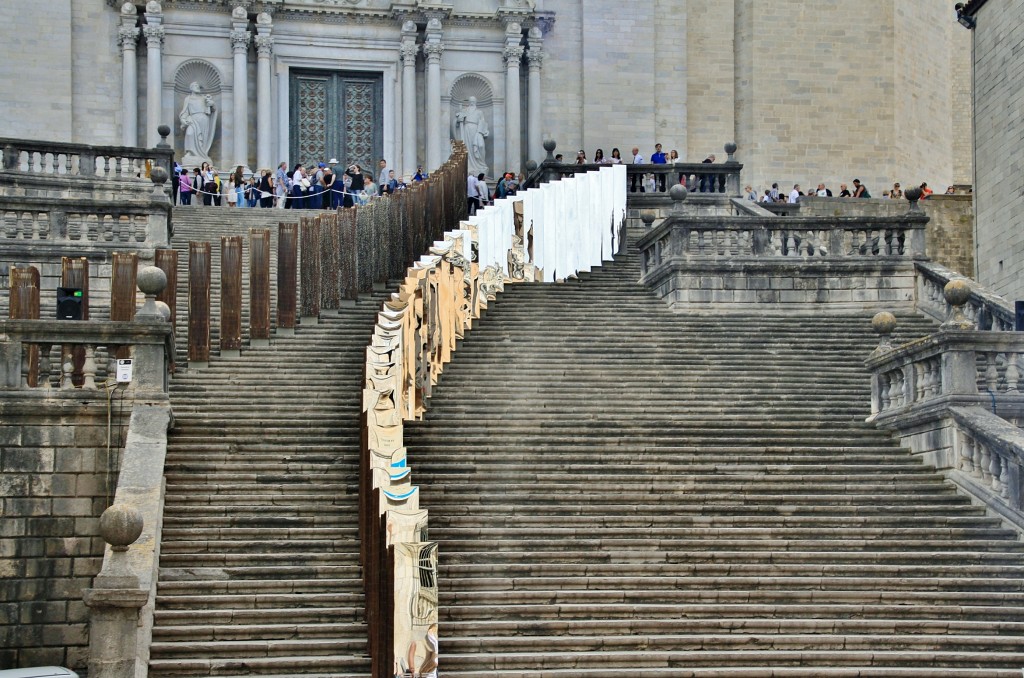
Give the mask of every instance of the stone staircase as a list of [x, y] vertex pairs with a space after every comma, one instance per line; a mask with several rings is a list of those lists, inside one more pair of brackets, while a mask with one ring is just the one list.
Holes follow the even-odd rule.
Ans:
[[[1006, 529], [863, 419], [869, 414], [869, 378], [862, 363], [877, 342], [870, 329], [871, 313], [791, 315], [770, 308], [748, 316], [674, 314], [638, 284], [638, 258], [633, 251], [615, 263], [559, 286], [509, 286], [462, 345], [436, 388], [424, 421], [405, 428], [410, 461], [439, 551], [441, 675], [465, 678], [648, 677], [1020, 677], [1024, 661], [1024, 548], [1015, 532]], [[900, 341], [932, 330], [922, 318], [901, 317]]]
[[[357, 507], [360, 391], [364, 352], [382, 296], [368, 297], [338, 312], [325, 312], [319, 324], [298, 327], [294, 337], [275, 336], [267, 348], [245, 345], [239, 358], [218, 356], [218, 298], [213, 297], [212, 356], [208, 369], [187, 369], [187, 240], [212, 241], [214, 294], [219, 286], [219, 236], [247, 235], [249, 227], [270, 227], [276, 256], [276, 223], [317, 213], [258, 209], [176, 208], [174, 246], [179, 249], [178, 310], [178, 369], [170, 387], [175, 423], [169, 437], [166, 471], [166, 503], [149, 674], [152, 678], [237, 675], [264, 676], [323, 675], [366, 678], [369, 674], [357, 529]], [[248, 300], [246, 258], [243, 271], [243, 300]], [[272, 317], [276, 306], [276, 280], [272, 280]], [[243, 327], [248, 327], [245, 301]]]

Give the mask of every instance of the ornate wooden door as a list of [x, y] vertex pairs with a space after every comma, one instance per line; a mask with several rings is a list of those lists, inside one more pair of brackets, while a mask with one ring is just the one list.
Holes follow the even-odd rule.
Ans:
[[376, 159], [381, 157], [383, 152], [382, 75], [339, 71], [307, 70], [293, 70], [290, 79], [290, 141], [291, 157], [289, 168], [298, 162], [309, 164], [336, 158], [345, 165], [358, 162], [363, 168], [374, 168]]

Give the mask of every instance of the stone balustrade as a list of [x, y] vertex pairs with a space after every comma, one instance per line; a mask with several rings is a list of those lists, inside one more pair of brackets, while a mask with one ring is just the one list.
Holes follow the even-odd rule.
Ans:
[[684, 204], [688, 192], [680, 186], [670, 192], [675, 204], [668, 216], [656, 223], [647, 218], [648, 232], [637, 241], [642, 263], [642, 282], [673, 306], [710, 303], [739, 306], [767, 303], [829, 303], [856, 306], [874, 302], [911, 302], [914, 297], [914, 262], [924, 256], [926, 216], [912, 211], [896, 217], [845, 218], [841, 217], [773, 217], [760, 212], [757, 206], [731, 204], [729, 216], [702, 215], [700, 204]]
[[932, 262], [920, 261], [915, 264], [917, 273], [916, 296], [918, 309], [927, 315], [942, 322], [949, 317], [953, 307], [945, 300], [943, 291], [946, 284], [954, 280], [964, 281], [970, 288], [970, 296], [962, 311], [975, 328], [981, 330], [1006, 331], [1014, 330], [1015, 324], [1015, 315], [1013, 307], [1002, 298], [989, 292], [967, 278], [947, 268]]
[[944, 297], [951, 310], [939, 331], [916, 341], [893, 348], [888, 339], [897, 322], [890, 313], [877, 313], [872, 324], [883, 338], [866, 363], [872, 375], [870, 422], [897, 433], [902, 442], [923, 460], [948, 474], [951, 480], [1002, 517], [1023, 528], [1021, 465], [1024, 460], [1024, 436], [1018, 426], [1024, 422], [1024, 333], [980, 331], [965, 311], [972, 293], [965, 281], [953, 280], [944, 287]]
[[111, 251], [137, 251], [143, 259], [152, 259], [154, 249], [168, 246], [171, 230], [171, 206], [166, 185], [173, 150], [98, 146], [0, 138], [0, 264], [35, 264], [70, 254], [101, 260]]
[[127, 181], [150, 182], [150, 168], [158, 165], [169, 168], [173, 154], [171, 149], [149, 149], [119, 146], [101, 146], [6, 138], [0, 138], [0, 158], [4, 172]]
[[[167, 361], [174, 355], [172, 326], [162, 320], [139, 322], [34, 320], [0, 320], [0, 390], [36, 390], [42, 395], [56, 395], [56, 391], [96, 391], [102, 387], [104, 380], [113, 379], [116, 348], [132, 347], [134, 360], [132, 386], [139, 392], [167, 394]], [[85, 360], [81, 370], [83, 383], [76, 387], [73, 382], [74, 367], [71, 347], [84, 347]]]

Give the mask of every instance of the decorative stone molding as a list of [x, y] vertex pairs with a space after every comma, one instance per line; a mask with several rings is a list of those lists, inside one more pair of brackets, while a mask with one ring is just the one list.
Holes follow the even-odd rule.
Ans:
[[232, 45], [232, 51], [235, 53], [243, 53], [248, 51], [248, 48], [251, 37], [251, 32], [244, 30], [233, 30], [229, 35]]
[[262, 58], [269, 57], [272, 53], [274, 38], [269, 35], [259, 35], [254, 38], [254, 42], [257, 50], [258, 56]]
[[186, 95], [190, 92], [190, 85], [198, 82], [204, 94], [218, 94], [222, 88], [222, 78], [218, 69], [205, 60], [193, 59], [180, 65], [175, 74], [174, 83], [175, 93]]
[[400, 59], [405, 62], [414, 62], [420, 50], [418, 45], [413, 40], [409, 40], [400, 45], [399, 50]]
[[422, 50], [429, 63], [439, 63], [440, 60], [445, 48], [444, 44], [440, 42], [428, 42], [423, 44]]
[[156, 25], [146, 25], [142, 28], [148, 47], [161, 47], [165, 38], [165, 30], [162, 26]]
[[139, 27], [128, 25], [122, 25], [118, 30], [118, 44], [122, 52], [135, 50], [137, 41], [141, 31]]
[[525, 52], [524, 48], [520, 46], [505, 46], [503, 53], [503, 57], [506, 64], [514, 64], [518, 65], [520, 63]]

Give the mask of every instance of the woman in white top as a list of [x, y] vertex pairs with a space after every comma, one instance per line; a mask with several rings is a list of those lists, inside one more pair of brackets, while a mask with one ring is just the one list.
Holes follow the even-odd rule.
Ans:
[[621, 164], [622, 162], [621, 155], [619, 150], [617, 147], [612, 149], [611, 157], [607, 159], [607, 164]]
[[292, 174], [292, 187], [290, 204], [287, 206], [293, 209], [305, 209], [305, 195], [302, 183], [305, 179], [308, 188], [308, 181], [302, 164], [298, 163], [295, 167]]

